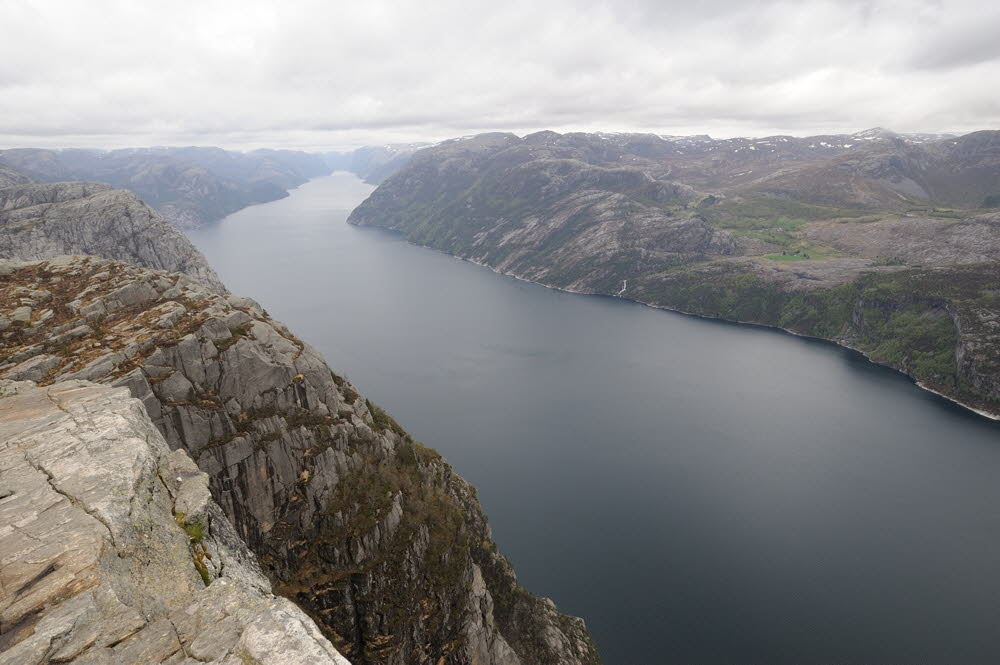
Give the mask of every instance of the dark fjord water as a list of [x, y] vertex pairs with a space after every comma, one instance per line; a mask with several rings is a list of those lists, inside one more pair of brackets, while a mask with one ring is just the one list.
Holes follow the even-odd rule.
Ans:
[[918, 389], [903, 377], [831, 345], [764, 329], [725, 324], [651, 309], [614, 298], [569, 295], [507, 278], [376, 230], [350, 227], [343, 221], [371, 189], [350, 175], [338, 174], [307, 183], [284, 200], [243, 210], [192, 237], [234, 292], [254, 296], [419, 438], [438, 449], [478, 488], [497, 540], [530, 591], [554, 598], [562, 610], [585, 617], [608, 665], [707, 664], [956, 664], [1000, 662], [1000, 427]]

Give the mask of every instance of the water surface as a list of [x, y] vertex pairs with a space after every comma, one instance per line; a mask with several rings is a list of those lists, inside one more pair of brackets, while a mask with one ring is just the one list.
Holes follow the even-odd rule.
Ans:
[[497, 540], [530, 591], [553, 598], [563, 611], [585, 617], [607, 665], [704, 664], [953, 664], [1000, 663], [1000, 427], [917, 388], [902, 376], [829, 344], [646, 308], [615, 298], [570, 295], [497, 275], [491, 271], [406, 242], [388, 232], [345, 225], [348, 212], [372, 190], [351, 175], [337, 174], [304, 184], [286, 199], [245, 209], [212, 227], [189, 234], [234, 292], [255, 297], [419, 439], [439, 449], [461, 474], [477, 486]]

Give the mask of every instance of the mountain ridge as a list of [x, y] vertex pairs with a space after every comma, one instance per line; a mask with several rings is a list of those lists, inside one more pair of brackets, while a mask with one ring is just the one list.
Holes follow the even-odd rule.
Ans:
[[319, 156], [293, 151], [264, 150], [247, 153], [238, 153], [217, 148], [131, 148], [107, 151], [78, 149], [53, 150], [39, 149], [20, 149], [0, 150], [0, 164], [39, 182], [58, 182], [78, 180], [101, 181], [122, 189], [129, 189], [160, 212], [176, 226], [190, 228], [217, 220], [250, 204], [267, 202], [287, 196], [287, 190], [306, 182], [309, 178], [326, 173], [326, 166]]
[[982, 412], [1000, 415], [1000, 369], [992, 359], [1000, 347], [996, 258], [1000, 249], [1000, 218], [986, 206], [1000, 189], [1000, 131], [981, 131], [960, 137], [905, 139], [886, 132], [874, 132], [859, 145], [848, 136], [838, 142], [826, 137], [668, 141], [656, 136], [540, 132], [521, 137], [505, 132], [451, 140], [417, 152], [403, 169], [380, 185], [349, 217], [350, 224], [379, 226], [402, 233], [409, 241], [438, 249], [520, 278], [571, 291], [615, 295], [694, 314], [769, 325], [842, 343], [913, 376], [923, 385]]

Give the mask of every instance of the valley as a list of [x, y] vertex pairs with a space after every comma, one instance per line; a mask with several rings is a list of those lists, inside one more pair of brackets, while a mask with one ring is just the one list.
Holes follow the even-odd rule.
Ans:
[[1000, 7], [966, 0], [820, 0], [704, 3], [611, 1], [282, 3], [271, 0], [196, 3], [0, 0], [0, 665], [982, 665], [1000, 662], [1000, 160]]
[[287, 322], [408, 431], [436, 448], [476, 488], [500, 551], [510, 558], [525, 589], [552, 598], [560, 610], [582, 617], [608, 664], [760, 662], [793, 664], [830, 659], [845, 663], [985, 661], [993, 657], [991, 641], [976, 641], [994, 619], [992, 543], [1000, 528], [993, 515], [997, 425], [915, 387], [908, 379], [836, 346], [760, 328], [691, 317], [641, 306], [622, 298], [575, 295], [495, 274], [487, 269], [408, 243], [400, 234], [343, 224], [351, 211], [373, 188], [344, 173], [305, 184], [287, 199], [247, 209], [191, 236], [232, 290], [255, 293], [267, 311]]

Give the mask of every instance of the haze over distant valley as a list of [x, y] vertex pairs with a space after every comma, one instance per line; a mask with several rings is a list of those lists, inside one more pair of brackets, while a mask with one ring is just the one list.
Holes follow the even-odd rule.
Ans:
[[160, 148], [130, 148], [106, 151], [91, 149], [0, 149], [0, 185], [32, 182], [97, 181], [132, 191], [180, 228], [194, 228], [219, 219], [246, 206], [283, 198], [292, 189], [314, 177], [336, 170], [348, 170], [372, 182], [379, 182], [405, 162], [415, 149], [413, 145], [393, 146], [387, 145], [320, 154], [289, 150], [261, 149], [245, 153], [213, 147]]

